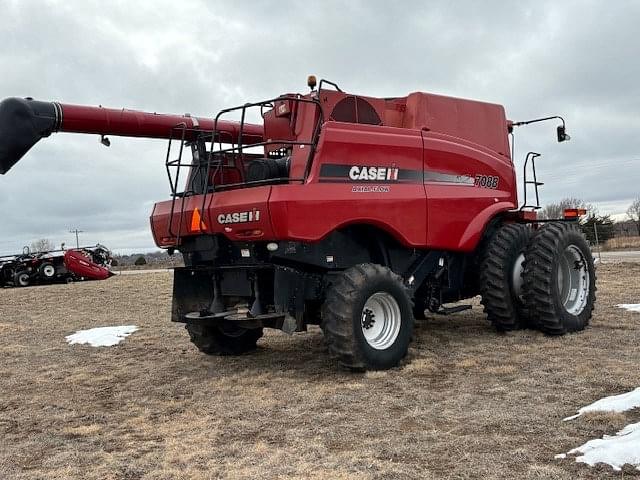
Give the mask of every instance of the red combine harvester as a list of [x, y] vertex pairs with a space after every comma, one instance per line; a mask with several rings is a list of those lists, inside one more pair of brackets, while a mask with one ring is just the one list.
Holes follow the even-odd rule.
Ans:
[[[253, 350], [265, 327], [296, 333], [315, 323], [322, 327], [330, 353], [343, 365], [354, 370], [391, 368], [407, 354], [415, 317], [423, 317], [426, 310], [444, 315], [471, 307], [445, 304], [480, 295], [489, 320], [500, 331], [532, 327], [553, 335], [585, 329], [591, 317], [595, 299], [595, 270], [589, 246], [573, 223], [561, 220], [544, 222], [536, 218], [539, 181], [535, 177], [535, 153], [529, 152], [525, 165], [525, 201], [518, 204], [515, 171], [508, 137], [516, 126], [550, 118], [515, 123], [507, 120], [503, 106], [418, 92], [399, 98], [375, 98], [345, 93], [335, 84], [309, 77], [309, 94], [285, 94], [276, 98], [220, 111], [214, 119], [154, 114], [10, 98], [0, 103], [0, 173], [5, 173], [40, 139], [58, 131], [103, 135], [133, 136], [169, 139], [166, 165], [171, 191], [171, 199], [155, 204], [151, 217], [151, 230], [158, 246], [183, 255], [186, 267], [175, 269], [172, 321], [185, 323], [192, 342], [206, 354], [238, 354]], [[557, 128], [558, 141], [568, 140], [563, 123]], [[526, 191], [535, 190], [536, 204], [528, 205]], [[260, 123], [247, 123], [252, 114]], [[235, 114], [240, 121], [227, 120]]]

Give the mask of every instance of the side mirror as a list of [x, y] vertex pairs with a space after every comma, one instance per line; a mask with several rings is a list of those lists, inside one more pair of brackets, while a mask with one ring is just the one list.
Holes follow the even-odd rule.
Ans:
[[557, 138], [558, 142], [568, 141], [571, 137], [566, 133], [565, 126], [560, 124], [557, 128]]

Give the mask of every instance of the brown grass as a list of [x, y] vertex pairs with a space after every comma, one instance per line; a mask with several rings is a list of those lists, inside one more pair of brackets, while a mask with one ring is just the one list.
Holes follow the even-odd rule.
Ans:
[[611, 250], [636, 250], [640, 249], [640, 236], [633, 236], [629, 237], [619, 237], [608, 239], [604, 244], [604, 249], [608, 251]]
[[[236, 358], [206, 357], [192, 348], [181, 326], [168, 321], [171, 279], [168, 273], [122, 276], [102, 282], [0, 290], [0, 479], [82, 478], [91, 479], [310, 478], [314, 479], [471, 478], [554, 479], [620, 477], [605, 466], [589, 467], [553, 457], [604, 433], [612, 434], [627, 423], [640, 421], [640, 410], [619, 414], [590, 414], [570, 422], [560, 421], [578, 408], [607, 395], [621, 393], [640, 385], [640, 315], [615, 308], [615, 304], [640, 302], [640, 265], [617, 264], [600, 266], [598, 306], [590, 328], [582, 333], [553, 339], [529, 330], [501, 336], [489, 327], [476, 301], [473, 310], [449, 317], [436, 317], [419, 323], [408, 361], [396, 370], [355, 375], [344, 372], [328, 359], [319, 329], [291, 336], [269, 331], [255, 354]], [[65, 344], [64, 337], [80, 328], [134, 323], [142, 328], [116, 347], [100, 348]], [[638, 471], [625, 466], [624, 477], [640, 476]]]

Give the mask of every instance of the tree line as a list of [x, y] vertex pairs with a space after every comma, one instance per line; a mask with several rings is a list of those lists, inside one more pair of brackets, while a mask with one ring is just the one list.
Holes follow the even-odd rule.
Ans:
[[[580, 222], [580, 227], [587, 238], [592, 244], [598, 243], [602, 243], [615, 236], [615, 226], [614, 222], [609, 215], [600, 215], [596, 206], [586, 202], [582, 199], [574, 197], [566, 197], [558, 202], [546, 204], [539, 212], [539, 218], [544, 219], [556, 219], [563, 218], [565, 209], [585, 209], [588, 213]], [[631, 203], [626, 212], [629, 222], [631, 222], [635, 228], [635, 232], [630, 232], [640, 236], [640, 195]]]

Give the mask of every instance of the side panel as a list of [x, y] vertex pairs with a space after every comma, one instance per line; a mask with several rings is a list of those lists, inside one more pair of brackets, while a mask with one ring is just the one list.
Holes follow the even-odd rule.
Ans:
[[304, 185], [279, 185], [273, 187], [269, 204], [274, 232], [277, 238], [304, 241], [317, 241], [336, 229], [349, 224], [364, 223], [377, 226], [389, 232], [406, 246], [424, 247], [426, 238], [426, 201], [422, 175], [422, 139], [419, 131], [335, 122], [326, 122], [324, 127], [308, 182]]
[[[175, 235], [179, 232], [181, 237], [193, 235], [222, 233], [232, 240], [268, 240], [274, 238], [268, 211], [268, 200], [272, 186], [256, 187], [218, 192], [207, 195], [205, 213], [202, 212], [202, 195], [176, 199], [170, 231], [171, 209], [171, 200], [155, 204], [151, 219], [151, 228], [157, 245], [161, 247], [176, 245]], [[198, 222], [198, 218], [202, 219], [202, 223]]]
[[486, 223], [494, 214], [517, 207], [512, 163], [507, 157], [495, 153], [478, 145], [448, 136], [423, 131], [425, 155], [425, 173], [424, 178], [428, 204], [428, 227], [427, 242], [430, 248], [469, 252], [475, 248]]

